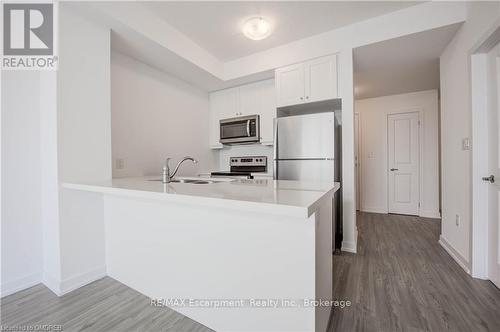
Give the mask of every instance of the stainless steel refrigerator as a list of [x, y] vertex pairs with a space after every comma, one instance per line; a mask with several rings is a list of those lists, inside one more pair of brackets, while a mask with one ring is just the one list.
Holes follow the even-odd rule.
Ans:
[[[332, 181], [341, 182], [341, 154], [341, 111], [329, 111], [319, 113], [283, 116], [275, 119], [274, 166], [274, 179], [285, 180], [324, 181]], [[333, 250], [340, 249], [342, 238], [342, 198], [341, 189], [335, 195], [333, 204], [334, 210], [332, 215], [335, 216], [333, 228], [334, 234], [334, 245]]]

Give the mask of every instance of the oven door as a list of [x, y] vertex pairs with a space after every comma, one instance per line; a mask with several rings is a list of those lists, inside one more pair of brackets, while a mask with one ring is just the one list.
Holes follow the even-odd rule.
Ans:
[[259, 122], [259, 115], [251, 115], [242, 117], [227, 119], [220, 120], [220, 143], [225, 144], [232, 144], [245, 143], [258, 142], [260, 141]]

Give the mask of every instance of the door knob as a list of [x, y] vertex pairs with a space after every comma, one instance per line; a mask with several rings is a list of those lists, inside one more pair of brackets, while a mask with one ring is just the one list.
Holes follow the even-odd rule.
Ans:
[[391, 168], [390, 171], [398, 171], [398, 169], [396, 168]]
[[493, 183], [495, 182], [495, 178], [494, 175], [491, 175], [487, 177], [482, 177], [483, 182], [484, 181], [489, 181], [487, 182]]

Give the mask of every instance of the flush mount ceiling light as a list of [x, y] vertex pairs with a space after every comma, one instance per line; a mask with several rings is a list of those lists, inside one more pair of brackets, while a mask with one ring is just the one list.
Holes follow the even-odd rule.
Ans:
[[242, 30], [243, 34], [248, 38], [254, 40], [261, 40], [267, 38], [271, 33], [271, 25], [268, 20], [261, 16], [255, 16], [250, 18], [249, 18], [244, 22]]

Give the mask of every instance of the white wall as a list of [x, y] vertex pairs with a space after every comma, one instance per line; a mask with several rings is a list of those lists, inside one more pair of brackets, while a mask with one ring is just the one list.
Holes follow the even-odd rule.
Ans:
[[438, 90], [429, 90], [418, 92], [357, 100], [355, 104], [355, 109], [360, 115], [360, 146], [361, 202], [360, 207], [362, 211], [388, 213], [387, 162], [388, 158], [387, 145], [387, 114], [402, 113], [413, 111], [422, 111], [421, 123], [423, 143], [421, 147], [423, 160], [421, 160], [421, 196], [420, 216], [436, 218], [440, 218], [439, 203], [439, 161], [438, 150], [439, 146], [438, 131]]
[[59, 279], [61, 278], [60, 226], [59, 219], [59, 191], [58, 168], [57, 121], [57, 72], [40, 72], [40, 144], [42, 147], [42, 151], [40, 168], [42, 172], [41, 182], [42, 186], [41, 201], [42, 206], [41, 210], [43, 249], [43, 273], [42, 280], [48, 280], [53, 277]]
[[1, 292], [3, 296], [39, 283], [42, 271], [41, 177], [42, 173], [40, 167], [42, 146], [40, 144], [39, 73], [32, 71], [3, 71], [2, 76], [2, 126], [1, 130], [2, 154], [2, 184], [1, 247], [2, 251], [1, 262]]
[[[113, 52], [111, 66], [112, 129], [113, 177], [160, 174], [166, 157], [174, 158], [170, 163], [172, 168], [183, 156], [190, 155], [199, 160], [197, 165], [186, 161], [179, 170], [179, 175], [194, 175], [212, 170], [212, 153], [207, 146], [209, 121], [208, 116], [209, 103], [208, 93], [190, 85], [185, 82], [119, 53]], [[117, 170], [117, 159], [122, 159], [124, 168]]]
[[353, 61], [353, 49], [349, 47], [341, 51], [338, 56], [338, 69], [339, 93], [342, 99], [342, 184], [343, 212], [343, 233], [342, 250], [355, 253], [357, 252], [357, 242], [358, 234], [356, 220], [356, 201], [355, 178], [354, 151], [354, 92]]
[[[65, 4], [61, 2], [59, 16], [59, 55], [60, 63], [57, 77], [58, 165], [59, 181], [103, 181], [111, 178], [111, 122], [110, 99], [110, 30], [83, 17], [69, 9]], [[61, 188], [59, 196], [61, 271], [60, 278], [56, 275], [47, 275], [46, 285], [58, 294], [62, 294], [105, 275], [103, 210], [102, 199], [98, 194], [78, 193]]]
[[111, 122], [110, 99], [110, 30], [69, 10], [65, 4], [59, 4], [59, 70], [55, 72], [2, 72], [2, 274], [2, 296], [33, 285], [41, 281], [59, 296], [105, 275], [104, 232], [102, 198], [97, 194], [73, 192], [59, 188], [60, 183], [66, 181], [99, 181], [111, 178]]
[[[471, 258], [471, 218], [472, 214], [471, 157], [471, 150], [462, 150], [462, 138], [471, 137], [470, 69], [470, 59], [469, 52], [475, 44], [496, 20], [500, 18], [498, 2], [481, 2], [479, 3], [467, 3], [467, 20], [455, 37], [445, 49], [440, 59], [441, 97], [441, 114], [442, 132], [441, 136], [442, 164], [442, 222], [441, 239], [443, 244], [466, 269], [470, 268]], [[456, 216], [460, 218], [457, 226], [456, 222]]]

